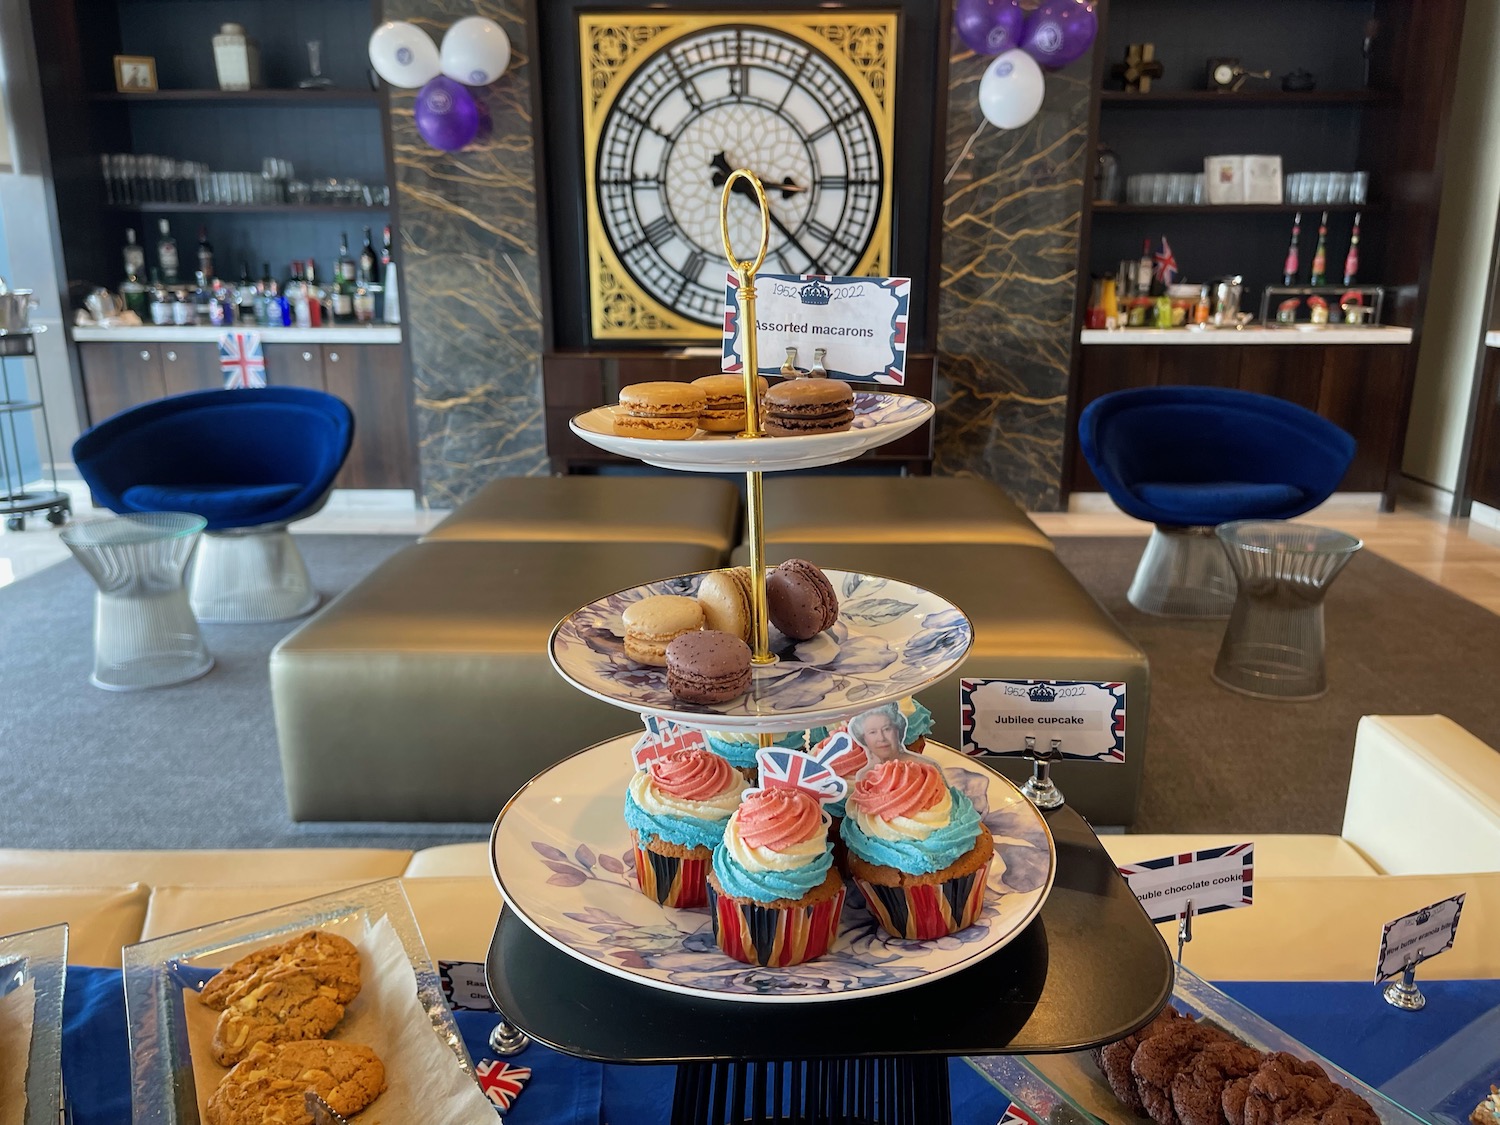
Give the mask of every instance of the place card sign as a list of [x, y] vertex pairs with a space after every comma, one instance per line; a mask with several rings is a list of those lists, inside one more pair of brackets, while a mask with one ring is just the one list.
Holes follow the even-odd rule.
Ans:
[[[759, 274], [756, 278], [757, 365], [760, 375], [777, 376], [794, 348], [793, 365], [804, 373], [814, 366], [816, 350], [823, 349], [822, 364], [829, 377], [897, 385], [905, 382], [908, 319], [911, 294], [911, 278]], [[742, 374], [745, 364], [743, 329], [738, 302], [738, 278], [732, 271], [728, 276], [724, 325], [722, 371]]]
[[439, 960], [438, 964], [441, 986], [449, 1006], [452, 1010], [490, 1012], [496, 1010], [487, 987], [484, 964], [477, 962]]
[[1126, 687], [1125, 683], [1066, 680], [964, 679], [960, 679], [961, 749], [969, 755], [1023, 756], [1026, 736], [1034, 736], [1039, 747], [1045, 750], [1053, 739], [1061, 739], [1061, 758], [1116, 763], [1125, 762]]
[[1403, 972], [1408, 963], [1415, 965], [1450, 949], [1454, 942], [1465, 895], [1459, 894], [1396, 919], [1383, 925], [1375, 984]]
[[1189, 900], [1195, 915], [1253, 905], [1253, 843], [1248, 843], [1202, 849], [1133, 864], [1120, 865], [1118, 869], [1154, 923], [1175, 920], [1187, 913]]

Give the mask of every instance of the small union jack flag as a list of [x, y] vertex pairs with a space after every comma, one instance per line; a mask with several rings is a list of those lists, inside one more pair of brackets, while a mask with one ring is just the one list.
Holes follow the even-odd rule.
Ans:
[[807, 753], [795, 750], [763, 748], [757, 754], [761, 789], [787, 788], [800, 790], [821, 803], [834, 803], [846, 796], [846, 783], [827, 766], [820, 763]]
[[810, 751], [814, 760], [843, 776], [847, 776], [868, 761], [868, 752], [847, 730], [837, 729]]
[[483, 1059], [477, 1064], [475, 1071], [478, 1083], [488, 1099], [500, 1110], [508, 1110], [522, 1091], [524, 1084], [532, 1075], [531, 1068], [511, 1065], [499, 1060]]
[[632, 749], [632, 757], [638, 769], [643, 769], [653, 760], [667, 756], [681, 749], [706, 749], [706, 738], [701, 730], [677, 724], [655, 714], [645, 714], [642, 719], [647, 731]]
[[1161, 240], [1161, 249], [1154, 254], [1154, 272], [1164, 286], [1174, 284], [1178, 275], [1178, 264], [1165, 236]]
[[219, 352], [221, 369], [225, 382], [225, 389], [256, 389], [266, 387], [265, 359], [260, 335], [255, 332], [225, 332], [219, 338]]

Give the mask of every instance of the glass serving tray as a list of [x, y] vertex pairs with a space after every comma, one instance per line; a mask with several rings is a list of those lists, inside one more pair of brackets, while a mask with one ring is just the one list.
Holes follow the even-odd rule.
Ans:
[[441, 980], [429, 956], [399, 879], [386, 879], [266, 911], [214, 923], [125, 947], [122, 954], [131, 1062], [133, 1125], [200, 1125], [184, 1002], [184, 988], [198, 989], [221, 967], [254, 949], [312, 928], [331, 928], [388, 921], [402, 945], [416, 980], [418, 1003], [431, 1022], [432, 1031], [452, 1055], [453, 1065], [472, 1078], [473, 1068], [441, 988]]
[[[1131, 1112], [1116, 1099], [1088, 1051], [1053, 1055], [995, 1056], [965, 1059], [976, 1070], [1037, 1120], [1055, 1125], [1151, 1125], [1150, 1118]], [[1441, 1118], [1423, 1116], [1413, 1112], [1338, 1067], [1185, 968], [1178, 966], [1171, 1002], [1179, 1009], [1225, 1030], [1250, 1045], [1266, 1051], [1282, 1051], [1320, 1064], [1331, 1078], [1368, 1100], [1384, 1125], [1437, 1125]]]
[[[61, 1062], [62, 1031], [68, 928], [65, 924], [0, 937], [0, 1002], [22, 989], [31, 988], [34, 999], [32, 1007], [29, 1052], [25, 1071], [26, 1125], [58, 1125], [62, 1111], [63, 1097]], [[0, 1067], [9, 1068], [9, 1060], [0, 1060]], [[10, 1097], [9, 1090], [0, 1090], [0, 1097]], [[0, 1042], [5, 1039], [0, 1028]]]

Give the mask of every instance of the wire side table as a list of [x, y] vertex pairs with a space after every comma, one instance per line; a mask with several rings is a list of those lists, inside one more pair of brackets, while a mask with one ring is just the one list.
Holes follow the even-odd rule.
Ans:
[[[46, 330], [39, 324], [23, 332], [0, 332], [0, 515], [5, 516], [7, 529], [14, 531], [24, 530], [26, 514], [45, 511], [48, 522], [54, 526], [62, 524], [71, 510], [71, 498], [59, 489], [37, 357], [35, 336]], [[26, 491], [25, 469], [21, 459], [19, 418], [34, 411], [40, 415], [41, 445], [45, 448], [47, 469], [51, 477], [51, 490]], [[8, 364], [5, 359], [31, 357], [37, 372], [36, 398], [25, 398], [25, 384], [13, 391]]]

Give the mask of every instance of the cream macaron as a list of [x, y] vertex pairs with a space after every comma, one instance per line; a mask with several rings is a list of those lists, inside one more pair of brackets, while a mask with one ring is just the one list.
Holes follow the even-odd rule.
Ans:
[[659, 667], [667, 667], [666, 648], [675, 637], [704, 628], [704, 612], [696, 598], [672, 595], [660, 595], [643, 598], [627, 607], [622, 614], [624, 629], [624, 647], [626, 656], [637, 663]]

